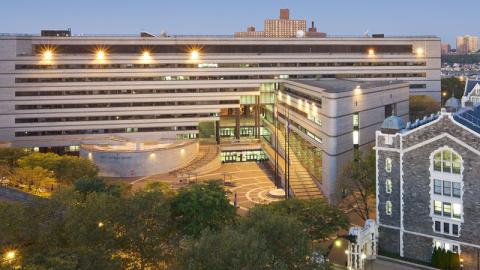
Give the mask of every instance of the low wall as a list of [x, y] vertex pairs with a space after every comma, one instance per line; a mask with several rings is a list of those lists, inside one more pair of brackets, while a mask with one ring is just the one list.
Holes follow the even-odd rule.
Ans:
[[139, 177], [167, 173], [184, 166], [193, 161], [199, 152], [199, 141], [192, 141], [187, 143], [159, 148], [143, 150], [119, 151], [103, 151], [90, 147], [82, 147], [80, 150], [80, 156], [91, 160], [99, 167], [101, 176], [114, 177]]

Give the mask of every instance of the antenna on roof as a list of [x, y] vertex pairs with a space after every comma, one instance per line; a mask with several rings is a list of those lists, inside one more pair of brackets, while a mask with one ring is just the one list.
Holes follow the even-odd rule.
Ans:
[[369, 37], [369, 30], [366, 30], [363, 35], [365, 37]]

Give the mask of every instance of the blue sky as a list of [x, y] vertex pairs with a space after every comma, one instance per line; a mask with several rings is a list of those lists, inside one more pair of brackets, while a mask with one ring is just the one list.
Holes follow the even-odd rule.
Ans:
[[315, 20], [319, 30], [335, 35], [360, 35], [367, 30], [371, 33], [384, 33], [388, 35], [436, 35], [448, 42], [453, 43], [456, 36], [465, 34], [480, 35], [480, 25], [478, 21], [479, 0], [464, 0], [460, 2], [441, 0], [339, 0], [332, 1], [320, 0], [151, 0], [32, 0], [1, 0], [0, 17], [0, 32], [13, 33], [39, 33], [40, 29], [53, 28], [66, 28], [71, 27], [74, 34], [88, 33], [105, 34], [133, 34], [143, 30], [159, 34], [163, 29], [171, 34], [230, 34], [236, 31], [243, 31], [250, 24], [262, 30], [264, 18], [277, 18], [279, 8], [289, 8], [291, 17]]

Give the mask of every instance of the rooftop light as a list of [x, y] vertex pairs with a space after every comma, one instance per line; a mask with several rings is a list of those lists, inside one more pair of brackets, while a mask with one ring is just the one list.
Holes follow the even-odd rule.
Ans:
[[45, 50], [42, 54], [43, 61], [44, 60], [49, 61], [53, 59], [53, 51], [49, 49]]
[[142, 59], [145, 60], [151, 60], [151, 55], [149, 51], [143, 51], [142, 55]]
[[96, 52], [96, 56], [97, 60], [104, 60], [106, 56], [106, 52], [103, 50], [101, 49]]
[[199, 58], [199, 54], [198, 50], [192, 50], [190, 53], [190, 59], [195, 60], [197, 60]]

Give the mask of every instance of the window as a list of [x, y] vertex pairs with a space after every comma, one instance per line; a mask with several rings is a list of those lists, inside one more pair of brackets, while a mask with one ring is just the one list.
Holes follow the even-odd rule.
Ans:
[[359, 113], [354, 113], [353, 116], [353, 125], [354, 129], [356, 126], [358, 129], [359, 125]]
[[452, 224], [452, 234], [456, 236], [460, 235], [459, 234], [459, 226], [456, 224]]
[[452, 157], [452, 172], [455, 174], [460, 174], [461, 172], [461, 163], [460, 156], [455, 154]]
[[434, 214], [439, 215], [443, 214], [442, 213], [442, 202], [438, 201], [434, 201]]
[[435, 232], [441, 232], [441, 222], [437, 221], [435, 221]]
[[450, 232], [450, 224], [446, 222], [442, 225], [444, 225], [443, 227], [443, 231], [445, 234], [449, 234]]
[[386, 172], [391, 172], [392, 168], [392, 162], [391, 158], [386, 158], [385, 163], [385, 168]]
[[461, 219], [461, 215], [462, 213], [461, 209], [461, 205], [457, 203], [453, 203], [453, 218], [457, 219]]
[[453, 182], [452, 185], [452, 191], [453, 191], [452, 193], [453, 197], [460, 198], [461, 196], [461, 185], [462, 184], [458, 183]]
[[450, 217], [451, 217], [451, 203], [443, 203], [443, 216]]
[[442, 162], [443, 172], [450, 172], [452, 167], [452, 152], [448, 150], [444, 150], [442, 154], [443, 154]]
[[387, 179], [385, 184], [386, 188], [386, 193], [390, 194], [392, 191], [392, 183], [390, 179]]
[[446, 196], [451, 196], [451, 184], [453, 184], [449, 181], [443, 181], [443, 195]]
[[442, 195], [442, 181], [437, 179], [435, 179], [434, 182], [434, 193], [440, 195]]
[[392, 215], [392, 205], [391, 201], [387, 201], [386, 204], [386, 214], [388, 215]]
[[458, 174], [460, 174], [461, 170], [461, 159], [459, 155], [455, 154], [452, 150], [447, 149], [445, 150], [436, 152], [434, 155], [434, 161], [433, 159], [434, 166], [434, 170], [440, 172]]
[[434, 170], [437, 171], [441, 171], [441, 152], [437, 152], [434, 157]]

